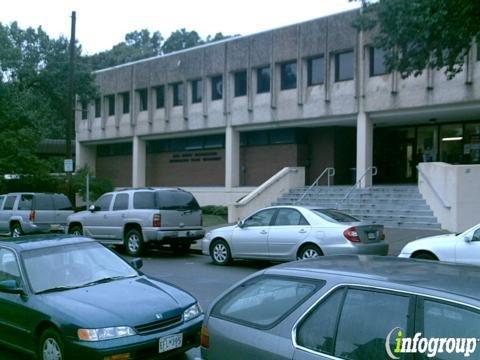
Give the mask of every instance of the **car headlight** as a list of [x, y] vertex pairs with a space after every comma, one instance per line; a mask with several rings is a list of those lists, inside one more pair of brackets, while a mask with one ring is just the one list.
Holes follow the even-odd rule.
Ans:
[[114, 339], [124, 337], [135, 335], [136, 333], [131, 327], [125, 326], [121, 326], [117, 327], [111, 327], [95, 329], [78, 329], [77, 334], [79, 339], [85, 341], [98, 341]]
[[202, 309], [198, 303], [196, 303], [185, 310], [183, 315], [184, 321], [188, 321], [197, 317], [201, 315], [202, 313]]

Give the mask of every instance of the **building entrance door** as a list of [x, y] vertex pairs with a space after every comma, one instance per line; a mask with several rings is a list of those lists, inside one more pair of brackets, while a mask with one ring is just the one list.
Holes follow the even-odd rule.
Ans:
[[417, 181], [417, 174], [415, 166], [420, 160], [417, 153], [417, 147], [415, 135], [415, 128], [378, 128], [374, 130], [373, 165], [378, 168], [378, 174], [373, 178], [374, 184], [391, 184], [414, 183]]

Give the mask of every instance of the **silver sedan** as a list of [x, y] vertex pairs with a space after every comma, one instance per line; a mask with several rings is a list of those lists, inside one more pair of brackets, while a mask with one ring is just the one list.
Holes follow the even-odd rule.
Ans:
[[214, 263], [220, 265], [227, 265], [234, 259], [264, 259], [282, 261], [311, 258], [323, 255], [344, 254], [367, 254], [386, 255], [388, 251], [388, 244], [384, 241], [383, 225], [364, 223], [353, 217], [333, 209], [325, 209], [297, 206], [276, 206], [262, 209], [241, 221], [237, 225], [218, 228], [206, 234], [202, 241], [202, 250], [205, 255], [210, 255]]

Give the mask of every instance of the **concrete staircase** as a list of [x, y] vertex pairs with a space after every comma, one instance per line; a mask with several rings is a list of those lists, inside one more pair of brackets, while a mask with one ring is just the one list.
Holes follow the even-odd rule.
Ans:
[[400, 185], [396, 186], [375, 186], [365, 189], [355, 189], [344, 202], [342, 200], [351, 188], [351, 186], [314, 186], [301, 201], [297, 202], [309, 187], [301, 187], [292, 189], [287, 193], [282, 195], [273, 205], [294, 205], [317, 206], [321, 208], [336, 208], [365, 221], [382, 224], [386, 227], [397, 228], [424, 229], [440, 229], [440, 225], [434, 216], [432, 211], [420, 193], [417, 186], [407, 185]]

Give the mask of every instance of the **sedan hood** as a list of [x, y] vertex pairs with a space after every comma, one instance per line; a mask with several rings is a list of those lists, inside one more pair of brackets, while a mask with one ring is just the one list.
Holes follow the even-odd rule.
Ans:
[[402, 249], [401, 253], [410, 254], [417, 250], [422, 249], [431, 249], [440, 243], [444, 243], [450, 241], [455, 240], [456, 236], [455, 234], [442, 234], [444, 235], [439, 235], [427, 237], [416, 240], [409, 243]]
[[113, 326], [135, 326], [157, 321], [157, 313], [166, 318], [181, 314], [186, 307], [195, 302], [194, 298], [187, 293], [170, 285], [143, 276], [129, 279], [124, 279], [77, 289], [62, 291], [41, 295], [45, 304], [53, 308], [56, 313], [60, 312], [69, 317], [79, 326], [84, 326], [88, 328], [97, 328]]

